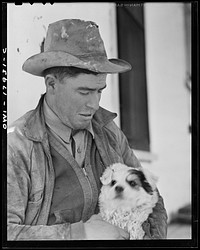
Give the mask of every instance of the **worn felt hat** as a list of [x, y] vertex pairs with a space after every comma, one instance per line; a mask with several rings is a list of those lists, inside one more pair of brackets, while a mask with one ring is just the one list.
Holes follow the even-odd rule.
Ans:
[[53, 23], [49, 25], [46, 38], [44, 42], [44, 48], [42, 52], [38, 54], [32, 56], [26, 60], [22, 67], [23, 70], [31, 74], [38, 76], [43, 76], [43, 71], [48, 68], [55, 67], [67, 67], [71, 66], [79, 68], [87, 69], [99, 73], [120, 73], [125, 72], [131, 69], [131, 65], [127, 62], [123, 60], [119, 59], [108, 59], [105, 49], [104, 44], [99, 32], [98, 25], [91, 21], [85, 21], [77, 19], [65, 19]]

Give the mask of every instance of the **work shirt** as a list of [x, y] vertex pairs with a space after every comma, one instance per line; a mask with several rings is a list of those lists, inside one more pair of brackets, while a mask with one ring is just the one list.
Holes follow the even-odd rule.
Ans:
[[[45, 121], [47, 126], [48, 135], [50, 144], [51, 156], [52, 156], [55, 174], [55, 182], [54, 189], [48, 221], [48, 225], [58, 224], [66, 222], [67, 223], [74, 223], [80, 221], [85, 207], [86, 207], [86, 202], [89, 210], [93, 206], [93, 214], [96, 208], [97, 194], [98, 192], [95, 179], [91, 168], [87, 170], [92, 176], [91, 180], [86, 176], [82, 178], [76, 168], [81, 168], [87, 176], [85, 168], [85, 164], [90, 165], [90, 162], [85, 162], [86, 149], [88, 154], [90, 155], [92, 143], [93, 133], [91, 122], [87, 128], [83, 130], [78, 130], [75, 134], [70, 127], [62, 123], [58, 116], [53, 111], [49, 106], [44, 97], [44, 103], [43, 105]], [[73, 161], [72, 156], [79, 165], [78, 167], [72, 167], [69, 162]], [[72, 147], [72, 135], [75, 142], [75, 153], [73, 156]], [[85, 214], [88, 214], [87, 210]], [[90, 143], [88, 143], [90, 138]]]

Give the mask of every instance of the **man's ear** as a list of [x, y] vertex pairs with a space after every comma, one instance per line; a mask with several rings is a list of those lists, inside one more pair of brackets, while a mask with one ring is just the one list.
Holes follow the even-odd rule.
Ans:
[[48, 92], [50, 93], [53, 94], [55, 93], [57, 81], [58, 81], [54, 75], [50, 74], [49, 74], [45, 76], [45, 81], [47, 93]]

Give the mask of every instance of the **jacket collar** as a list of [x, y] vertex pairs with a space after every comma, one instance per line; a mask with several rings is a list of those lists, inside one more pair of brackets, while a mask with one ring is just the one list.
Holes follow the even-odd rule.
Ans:
[[47, 133], [45, 125], [45, 120], [43, 111], [42, 106], [45, 94], [43, 94], [40, 99], [38, 104], [36, 108], [27, 119], [24, 125], [24, 132], [26, 136], [30, 139], [34, 141], [43, 141], [46, 137], [47, 139]]
[[[47, 139], [47, 134], [43, 109], [43, 103], [45, 94], [43, 94], [40, 99], [38, 104], [36, 108], [31, 114], [28, 118], [25, 123], [24, 130], [25, 135], [30, 139], [34, 141], [42, 141], [46, 139]], [[100, 107], [98, 111], [95, 114], [92, 120], [92, 124], [95, 126], [103, 127], [115, 118], [118, 115], [115, 113], [113, 113], [101, 107]]]

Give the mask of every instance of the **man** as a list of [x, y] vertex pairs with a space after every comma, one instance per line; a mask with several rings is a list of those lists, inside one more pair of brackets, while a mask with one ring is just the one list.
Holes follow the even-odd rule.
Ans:
[[[128, 239], [129, 235], [126, 231], [105, 222], [98, 213], [98, 198], [101, 185], [100, 178], [107, 165], [117, 162], [121, 162], [133, 167], [140, 167], [140, 164], [130, 148], [126, 138], [121, 130], [112, 122], [116, 115], [100, 107], [99, 103], [102, 91], [106, 86], [106, 77], [108, 73], [120, 73], [130, 70], [131, 66], [125, 61], [118, 59], [107, 59], [104, 45], [99, 33], [98, 27], [94, 22], [72, 19], [70, 20], [62, 20], [49, 25], [44, 45], [44, 51], [27, 59], [23, 66], [23, 70], [34, 75], [44, 77], [46, 86], [46, 93], [42, 96], [36, 109], [29, 112], [12, 124], [8, 132], [8, 240], [48, 240], [93, 239]], [[153, 212], [143, 226], [146, 234], [145, 239], [161, 239], [166, 237], [167, 217], [161, 195]]]

